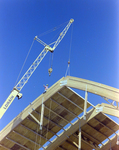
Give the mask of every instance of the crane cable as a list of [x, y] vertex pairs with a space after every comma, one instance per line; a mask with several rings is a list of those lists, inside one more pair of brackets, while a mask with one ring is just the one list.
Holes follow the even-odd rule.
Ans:
[[28, 52], [24, 62], [21, 69], [16, 81], [15, 84], [15, 86], [17, 82], [19, 78], [19, 76], [20, 76], [22, 71], [27, 59], [32, 48], [34, 43], [34, 39], [33, 41]]
[[47, 31], [38, 35], [38, 37], [40, 37], [52, 32], [58, 29], [65, 24], [67, 24], [69, 22], [67, 21], [63, 23]]
[[65, 77], [68, 75], [70, 75], [70, 57], [71, 53], [72, 41], [73, 28], [73, 24], [72, 24], [71, 37], [70, 42], [69, 55], [68, 65], [66, 70]]
[[[16, 81], [14, 87], [16, 85], [20, 75], [21, 75], [21, 73], [25, 64], [31, 50], [34, 43], [34, 38], [33, 41], [28, 52], [24, 62], [21, 69]], [[69, 21], [67, 21], [63, 23], [58, 26], [51, 29], [45, 32], [40, 34], [40, 35], [37, 36], [40, 37], [47, 34], [56, 30], [68, 22]], [[53, 55], [52, 57], [52, 63], [53, 61]], [[52, 67], [51, 66], [51, 68], [52, 68]]]
[[[54, 52], [51, 52], [50, 57], [49, 57], [49, 69], [48, 69], [48, 72], [50, 77], [50, 76], [53, 70], [52, 67], [53, 66], [53, 57], [54, 57]], [[61, 33], [62, 29], [50, 41], [52, 41], [59, 34]], [[52, 45], [54, 42], [48, 45]], [[63, 25], [63, 24], [62, 24]], [[60, 26], [61, 26], [61, 25]], [[56, 41], [55, 41], [56, 42]]]
[[[49, 75], [50, 76], [53, 70], [52, 68], [53, 64], [53, 54], [55, 53], [51, 53], [50, 55], [49, 62], [49, 67], [48, 71]], [[51, 64], [50, 62], [51, 60]]]
[[[41, 145], [42, 148], [41, 141], [41, 136], [40, 135], [42, 135], [42, 131], [41, 129], [39, 133], [39, 125], [40, 124], [37, 124], [36, 129], [36, 134], [37, 132], [35, 139], [34, 143], [35, 141], [34, 150], [37, 150], [37, 145], [36, 147], [37, 142], [37, 140], [39, 145]], [[40, 120], [41, 116], [40, 112], [38, 116], [39, 122]], [[40, 140], [38, 141], [38, 134], [39, 134], [40, 138]], [[41, 107], [40, 106], [40, 108], [41, 108]]]
[[39, 125], [37, 125], [36, 128], [36, 134], [37, 132], [35, 139], [34, 150], [36, 150], [37, 147], [36, 146], [38, 137], [38, 133]]
[[[40, 135], [40, 139], [38, 143], [39, 144], [42, 146], [41, 144], [42, 140], [41, 142], [41, 137]], [[43, 131], [41, 129], [40, 132], [37, 134], [42, 135]], [[39, 120], [40, 122], [41, 114], [41, 113], [39, 113]], [[40, 106], [40, 112], [42, 108]]]
[[[40, 147], [44, 147], [41, 145], [41, 137], [40, 135], [42, 135], [42, 130], [39, 131], [40, 127], [39, 129], [39, 124], [37, 124], [36, 129], [36, 133], [37, 133], [35, 137], [35, 141], [33, 142], [35, 142], [34, 146], [34, 150], [37, 150], [37, 145], [36, 147], [37, 141], [38, 141], [38, 144], [42, 146]], [[38, 119], [40, 122], [41, 117], [41, 113], [38, 112]], [[38, 140], [38, 136], [39, 133], [40, 139], [40, 140]], [[42, 108], [40, 106], [40, 112]]]
[[50, 127], [51, 112], [52, 102], [51, 98], [50, 100], [50, 108], [49, 112], [48, 116], [49, 114], [48, 118], [48, 122], [46, 135], [46, 143], [48, 139], [48, 132], [50, 131], [48, 131]]

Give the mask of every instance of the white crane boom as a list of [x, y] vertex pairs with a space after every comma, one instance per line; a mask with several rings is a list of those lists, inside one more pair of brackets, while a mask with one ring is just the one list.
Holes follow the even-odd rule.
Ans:
[[1, 105], [0, 112], [0, 120], [4, 114], [7, 110], [15, 98], [16, 97], [20, 98], [23, 96], [21, 95], [23, 94], [19, 93], [24, 86], [28, 81], [31, 76], [40, 63], [48, 52], [48, 51], [53, 52], [63, 38], [68, 30], [71, 24], [71, 22], [72, 24], [74, 20], [72, 19], [70, 19], [69, 23], [67, 25], [64, 29], [60, 34], [60, 35], [57, 40], [58, 41], [53, 42], [54, 44], [53, 48], [52, 48], [41, 40], [36, 36], [35, 36], [34, 40], [36, 40], [43, 45], [44, 45], [44, 49], [42, 51], [33, 63], [26, 72], [17, 84], [13, 89], [12, 91], [2, 106]]

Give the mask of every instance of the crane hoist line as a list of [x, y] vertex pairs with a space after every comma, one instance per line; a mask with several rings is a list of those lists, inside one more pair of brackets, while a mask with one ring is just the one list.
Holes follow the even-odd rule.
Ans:
[[[74, 19], [70, 19], [68, 23], [61, 33], [60, 34], [57, 40], [54, 42], [50, 44], [49, 45], [44, 42], [37, 37], [39, 36], [35, 36], [34, 40], [38, 41], [40, 43], [44, 46], [44, 49], [42, 51], [35, 60], [23, 76], [13, 89], [8, 97], [1, 107], [0, 110], [0, 120], [4, 114], [7, 110], [15, 98], [16, 97], [18, 97], [19, 100], [22, 96], [22, 92], [21, 94], [20, 92], [24, 86], [28, 81], [31, 76], [40, 63], [48, 52], [48, 51], [53, 52], [58, 45], [61, 41], [67, 32], [70, 26], [74, 21]], [[50, 45], [53, 45], [53, 47], [48, 46]], [[52, 71], [51, 69], [50, 71]]]

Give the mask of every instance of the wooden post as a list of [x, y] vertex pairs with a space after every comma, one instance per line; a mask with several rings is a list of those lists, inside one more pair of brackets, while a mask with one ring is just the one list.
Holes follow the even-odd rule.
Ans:
[[40, 126], [40, 130], [42, 130], [43, 122], [44, 111], [44, 107], [43, 100], [44, 102], [44, 98], [43, 96], [42, 100], [41, 113]]
[[36, 118], [29, 112], [28, 112], [31, 117], [40, 125], [40, 122], [36, 119], [38, 118]]
[[79, 145], [78, 150], [81, 150], [81, 132], [80, 121], [79, 123]]
[[83, 119], [86, 120], [86, 116], [87, 104], [87, 99], [88, 95], [87, 90], [87, 84], [86, 86], [85, 97], [84, 110], [84, 115]]

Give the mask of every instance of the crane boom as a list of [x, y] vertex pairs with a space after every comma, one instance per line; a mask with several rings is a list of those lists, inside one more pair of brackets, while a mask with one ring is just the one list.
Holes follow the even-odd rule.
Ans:
[[63, 38], [68, 30], [70, 26], [74, 21], [74, 19], [70, 19], [69, 23], [67, 25], [64, 29], [60, 34], [60, 35], [55, 43], [53, 47], [53, 49], [55, 49]]
[[43, 45], [44, 45], [44, 49], [42, 51], [33, 63], [26, 72], [17, 84], [13, 89], [12, 91], [4, 103], [0, 109], [0, 120], [4, 114], [7, 110], [15, 98], [16, 97], [20, 98], [23, 96], [21, 95], [23, 94], [19, 93], [24, 86], [28, 81], [31, 76], [40, 63], [48, 52], [48, 51], [53, 52], [63, 38], [68, 30], [71, 24], [71, 22], [72, 24], [74, 20], [72, 19], [70, 19], [69, 23], [67, 25], [64, 29], [60, 34], [60, 35], [57, 40], [58, 41], [53, 42], [54, 44], [53, 48], [52, 48], [41, 40], [36, 36], [35, 36], [34, 40], [36, 40]]
[[43, 50], [36, 59], [26, 72], [20, 80], [15, 87], [18, 91], [19, 89], [19, 93], [21, 90], [28, 81], [31, 76], [40, 63], [48, 52], [49, 51], [44, 48]]

